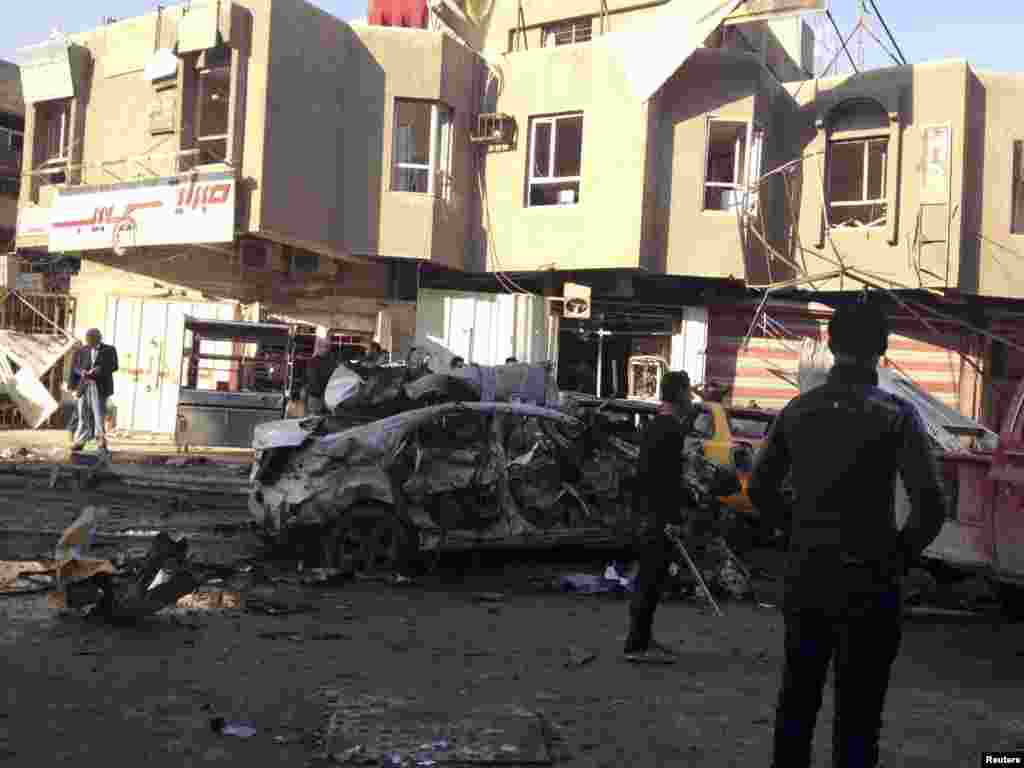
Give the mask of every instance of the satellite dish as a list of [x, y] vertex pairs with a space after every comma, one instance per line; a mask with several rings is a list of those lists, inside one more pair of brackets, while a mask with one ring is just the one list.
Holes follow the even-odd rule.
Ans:
[[177, 72], [178, 62], [178, 58], [171, 49], [164, 48], [156, 51], [144, 69], [143, 78], [148, 81], [153, 81], [174, 76]]

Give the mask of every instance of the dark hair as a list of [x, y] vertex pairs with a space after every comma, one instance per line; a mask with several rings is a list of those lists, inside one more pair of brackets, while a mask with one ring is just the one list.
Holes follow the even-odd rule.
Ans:
[[665, 373], [661, 380], [661, 401], [668, 403], [678, 403], [684, 401], [690, 387], [690, 380], [688, 374], [684, 371], [671, 371]]
[[845, 305], [836, 310], [829, 322], [829, 345], [833, 353], [849, 355], [856, 358], [865, 359], [884, 355], [888, 346], [889, 324], [885, 312], [876, 301], [866, 298], [853, 304]]
[[456, 356], [451, 359], [450, 364], [450, 368], [455, 368], [461, 366], [465, 364], [465, 360], [460, 356]]

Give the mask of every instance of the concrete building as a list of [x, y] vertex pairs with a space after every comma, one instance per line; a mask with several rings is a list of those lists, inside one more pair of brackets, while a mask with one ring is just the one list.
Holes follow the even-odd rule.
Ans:
[[15, 64], [0, 60], [0, 253], [13, 251], [17, 213], [17, 201], [20, 187], [25, 109], [21, 91], [20, 77]]
[[382, 158], [367, 151], [365, 125], [347, 124], [346, 115], [365, 109], [374, 67], [382, 89], [383, 75], [367, 48], [348, 25], [298, 0], [257, 0], [253, 2], [196, 2], [105, 25], [86, 33], [53, 39], [17, 52], [27, 109], [17, 245], [22, 253], [67, 254], [166, 283], [302, 317], [323, 326], [377, 329], [379, 312], [415, 300], [415, 259], [432, 246], [415, 237], [419, 250], [392, 260], [382, 251], [379, 195], [368, 195], [366, 184], [346, 187], [346, 179], [378, 172]]
[[[457, 354], [475, 362], [554, 359], [562, 383], [606, 394], [628, 393], [633, 358], [654, 356], [702, 381], [727, 384], [736, 400], [777, 407], [791, 397], [796, 344], [804, 336], [820, 337], [830, 308], [869, 281], [902, 291], [1012, 342], [1024, 277], [1014, 258], [1024, 224], [1023, 150], [1014, 122], [1024, 76], [978, 72], [961, 60], [909, 66], [826, 80], [812, 80], [814, 37], [801, 14], [825, 7], [819, 0], [651, 1], [633, 0], [372, 0], [366, 24], [346, 24], [299, 0], [224, 0], [170, 8], [20, 52], [26, 103], [26, 158], [18, 227], [18, 250], [68, 253], [165, 283], [333, 327], [372, 327], [398, 355], [415, 341], [444, 358]], [[981, 334], [909, 312], [898, 320], [891, 361], [965, 413], [992, 416], [998, 409], [995, 381], [1016, 371], [1014, 347], [994, 345]], [[589, 315], [575, 320], [563, 310], [572, 284], [590, 289]], [[765, 313], [748, 289], [754, 285], [775, 290]]]

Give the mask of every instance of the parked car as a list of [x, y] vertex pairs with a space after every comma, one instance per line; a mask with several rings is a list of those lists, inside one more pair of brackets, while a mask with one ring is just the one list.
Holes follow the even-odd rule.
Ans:
[[716, 463], [733, 467], [739, 476], [742, 488], [741, 492], [722, 501], [741, 515], [756, 515], [756, 511], [747, 494], [747, 486], [756, 454], [764, 440], [777, 414], [773, 411], [751, 408], [736, 408], [719, 403], [705, 402], [698, 405], [700, 412], [694, 424], [695, 439], [699, 442], [706, 456]]
[[[691, 444], [716, 464], [733, 468], [740, 479], [741, 492], [722, 499], [724, 504], [743, 516], [756, 516], [756, 512], [747, 495], [746, 489], [757, 451], [765, 439], [777, 412], [755, 408], [736, 408], [713, 402], [699, 402], [694, 405], [698, 410]], [[655, 401], [624, 399], [603, 400], [589, 395], [566, 393], [566, 398], [575, 408], [599, 409], [611, 423], [631, 424], [633, 428], [642, 429], [657, 413], [659, 403]]]

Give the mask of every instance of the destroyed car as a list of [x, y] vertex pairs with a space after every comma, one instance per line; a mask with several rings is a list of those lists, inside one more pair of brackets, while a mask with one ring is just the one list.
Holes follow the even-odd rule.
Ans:
[[[578, 418], [560, 409], [520, 402], [471, 402], [468, 398], [484, 387], [492, 397], [547, 400], [554, 394], [549, 382], [535, 372], [485, 369], [459, 377], [433, 374], [406, 386], [406, 397], [421, 402], [428, 391], [439, 398], [460, 392], [467, 400], [416, 408], [376, 421], [335, 431], [327, 418], [275, 422], [257, 427], [250, 504], [255, 521], [270, 540], [282, 542], [314, 530], [321, 545], [321, 559], [333, 567], [352, 567], [365, 572], [410, 569], [441, 548], [480, 546], [487, 543], [551, 545], [570, 542], [621, 543], [629, 540], [644, 521], [633, 514], [632, 495], [641, 434], [633, 425], [627, 429], [599, 412]], [[688, 454], [687, 483], [702, 508], [714, 507], [715, 494], [732, 493], [739, 488], [735, 473], [717, 466], [695, 453]], [[508, 386], [518, 375], [520, 385], [530, 378], [535, 386]]]
[[[724, 504], [740, 515], [756, 518], [756, 512], [747, 494], [746, 489], [757, 451], [764, 440], [776, 415], [775, 411], [752, 408], [736, 408], [715, 402], [700, 402], [694, 404], [698, 412], [693, 427], [693, 436], [687, 441], [691, 449], [699, 451], [715, 464], [732, 467], [737, 473], [742, 487], [738, 493], [722, 498]], [[567, 398], [567, 406], [570, 412], [578, 414], [588, 410], [598, 409], [609, 423], [616, 423], [625, 433], [642, 431], [647, 422], [657, 414], [659, 402], [620, 399], [606, 400], [587, 395], [574, 394]]]

